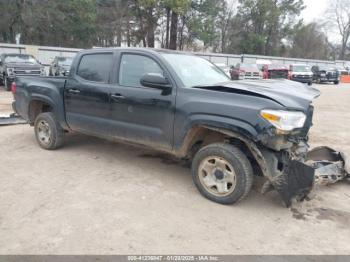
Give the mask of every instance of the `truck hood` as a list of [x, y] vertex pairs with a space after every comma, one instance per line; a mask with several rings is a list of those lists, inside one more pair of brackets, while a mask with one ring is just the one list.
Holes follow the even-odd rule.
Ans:
[[40, 68], [43, 66], [39, 64], [20, 63], [6, 63], [6, 67], [9, 68], [26, 68], [30, 69], [33, 68]]
[[312, 72], [308, 71], [299, 71], [301, 72], [297, 71], [299, 72], [291, 71], [291, 74], [296, 75], [304, 75], [311, 76], [314, 74]]
[[250, 95], [254, 96], [261, 97], [272, 100], [288, 108], [292, 109], [296, 109], [300, 110], [305, 111], [307, 110], [311, 102], [321, 94], [319, 90], [310, 87], [297, 82], [286, 80], [270, 80], [252, 81], [247, 80], [243, 81], [240, 81], [220, 83], [215, 85], [201, 86], [195, 87], [198, 88], [215, 91], [231, 93], [237, 93]]
[[69, 65], [59, 65], [60, 68], [67, 70], [69, 70], [71, 66]]

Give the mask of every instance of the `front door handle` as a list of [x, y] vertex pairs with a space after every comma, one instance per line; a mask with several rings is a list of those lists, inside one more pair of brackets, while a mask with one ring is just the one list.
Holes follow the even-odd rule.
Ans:
[[68, 89], [68, 92], [74, 94], [79, 94], [80, 92], [80, 90], [76, 89]]
[[126, 98], [122, 95], [120, 94], [112, 94], [111, 97], [113, 100], [122, 100]]

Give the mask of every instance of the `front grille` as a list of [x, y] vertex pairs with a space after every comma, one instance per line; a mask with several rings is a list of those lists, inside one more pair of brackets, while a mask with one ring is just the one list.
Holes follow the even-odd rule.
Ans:
[[335, 72], [327, 72], [327, 77], [329, 78], [333, 78], [337, 76], [337, 73]]
[[41, 73], [41, 72], [40, 68], [15, 68], [14, 71], [16, 75], [40, 75]]
[[280, 78], [287, 79], [288, 77], [288, 71], [284, 71], [280, 70], [276, 71], [271, 70], [270, 72], [269, 70], [270, 77], [271, 79], [275, 79]]

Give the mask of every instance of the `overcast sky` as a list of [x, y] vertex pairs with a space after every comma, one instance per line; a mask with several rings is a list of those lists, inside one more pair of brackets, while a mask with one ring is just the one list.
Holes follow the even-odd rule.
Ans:
[[[309, 23], [314, 21], [320, 23], [325, 22], [323, 21], [322, 21], [325, 15], [325, 11], [326, 11], [329, 4], [330, 0], [304, 0], [304, 5], [305, 3], [306, 8], [302, 13], [301, 15], [305, 22], [305, 23]], [[338, 30], [336, 27], [328, 27], [327, 29], [323, 29], [323, 31], [327, 36], [330, 42], [339, 42], [341, 38], [340, 37]]]
[[304, 20], [306, 23], [319, 20], [321, 19], [324, 13], [327, 8], [327, 4], [329, 3], [329, 0], [304, 0], [304, 4], [306, 5], [306, 9], [302, 12], [302, 16]]
[[[306, 7], [302, 13], [301, 14], [301, 19], [302, 17], [305, 23], [316, 22], [320, 23], [324, 22], [324, 15], [326, 10], [330, 3], [330, 0], [304, 0], [304, 4]], [[328, 28], [323, 30], [326, 34], [328, 38], [331, 42], [337, 42], [341, 39], [340, 38], [337, 28]], [[230, 3], [234, 2], [235, 3], [239, 2], [236, 0], [226, 0]]]

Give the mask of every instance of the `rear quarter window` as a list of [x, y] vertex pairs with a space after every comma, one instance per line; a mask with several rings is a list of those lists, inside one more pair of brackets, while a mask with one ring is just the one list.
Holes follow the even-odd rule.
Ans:
[[113, 58], [113, 53], [99, 53], [97, 54], [89, 54], [83, 55], [78, 66], [77, 75], [86, 80], [94, 82], [107, 83], [109, 78], [109, 74], [112, 68]]

